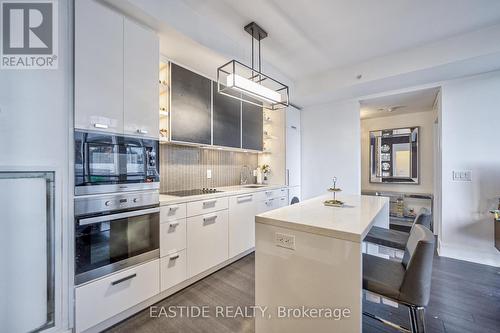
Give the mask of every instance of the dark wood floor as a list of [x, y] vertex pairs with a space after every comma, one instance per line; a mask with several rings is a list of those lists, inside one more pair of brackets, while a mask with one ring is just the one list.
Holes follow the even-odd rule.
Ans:
[[[435, 257], [434, 262], [431, 298], [426, 314], [427, 331], [431, 333], [436, 332], [462, 332], [467, 333], [476, 332], [487, 333], [500, 332], [500, 269], [446, 258]], [[214, 333], [254, 332], [254, 322], [251, 318], [221, 319], [214, 316], [216, 306], [250, 306], [254, 304], [254, 255], [251, 254], [160, 302], [156, 306], [166, 307], [173, 306], [207, 306], [212, 315], [207, 318], [151, 318], [149, 309], [143, 311], [111, 328], [107, 332], [174, 333], [194, 333], [201, 332]], [[385, 305], [376, 305], [365, 301], [364, 308], [394, 322], [407, 325], [407, 311], [402, 307], [396, 309]], [[398, 332], [366, 317], [363, 320], [363, 332]]]

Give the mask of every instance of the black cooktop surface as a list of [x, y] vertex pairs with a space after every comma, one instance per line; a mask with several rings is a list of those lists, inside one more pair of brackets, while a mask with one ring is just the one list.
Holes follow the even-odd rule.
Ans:
[[223, 192], [212, 188], [202, 188], [204, 189], [200, 189], [184, 190], [178, 191], [166, 192], [162, 193], [162, 194], [181, 197], [198, 195], [207, 194], [218, 193]]

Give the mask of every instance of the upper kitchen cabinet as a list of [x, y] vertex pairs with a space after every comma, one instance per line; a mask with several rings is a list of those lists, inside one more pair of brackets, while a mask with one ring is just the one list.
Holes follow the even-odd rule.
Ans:
[[210, 145], [211, 141], [211, 80], [172, 63], [171, 68], [171, 112], [170, 110], [171, 138], [172, 141]]
[[[263, 110], [262, 106], [258, 106], [248, 103], [242, 102], [242, 148], [247, 149], [261, 151], [263, 150]], [[260, 103], [260, 102], [254, 99], [255, 103]]]
[[241, 148], [241, 102], [238, 100], [217, 92], [217, 83], [213, 81], [213, 145], [220, 146], [237, 148]]
[[158, 79], [159, 47], [159, 41], [155, 32], [125, 18], [124, 23], [124, 50], [123, 54], [124, 60], [124, 134], [137, 135], [158, 138], [159, 122], [159, 102]]
[[100, 4], [95, 1], [89, 1], [77, 0], [75, 4], [75, 69], [75, 127], [80, 129], [95, 130], [102, 130], [117, 133], [123, 133], [123, 118], [124, 94], [123, 90], [124, 76], [124, 64], [123, 57], [124, 41], [123, 16]]

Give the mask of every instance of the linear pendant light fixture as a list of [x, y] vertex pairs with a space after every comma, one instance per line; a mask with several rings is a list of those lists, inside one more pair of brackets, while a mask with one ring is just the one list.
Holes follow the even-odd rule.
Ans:
[[[289, 106], [289, 87], [262, 73], [261, 68], [261, 52], [260, 41], [269, 35], [263, 29], [254, 22], [244, 26], [244, 30], [251, 35], [252, 41], [252, 63], [251, 67], [247, 66], [236, 60], [232, 60], [217, 69], [217, 80], [218, 92], [233, 98], [271, 110], [276, 110]], [[254, 40], [258, 40], [258, 68], [254, 68]]]

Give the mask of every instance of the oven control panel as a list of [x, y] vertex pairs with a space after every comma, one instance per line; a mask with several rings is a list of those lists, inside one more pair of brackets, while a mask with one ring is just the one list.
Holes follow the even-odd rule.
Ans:
[[135, 192], [121, 193], [95, 196], [75, 197], [75, 215], [77, 216], [119, 210], [155, 205], [159, 204], [159, 191], [139, 191]]

